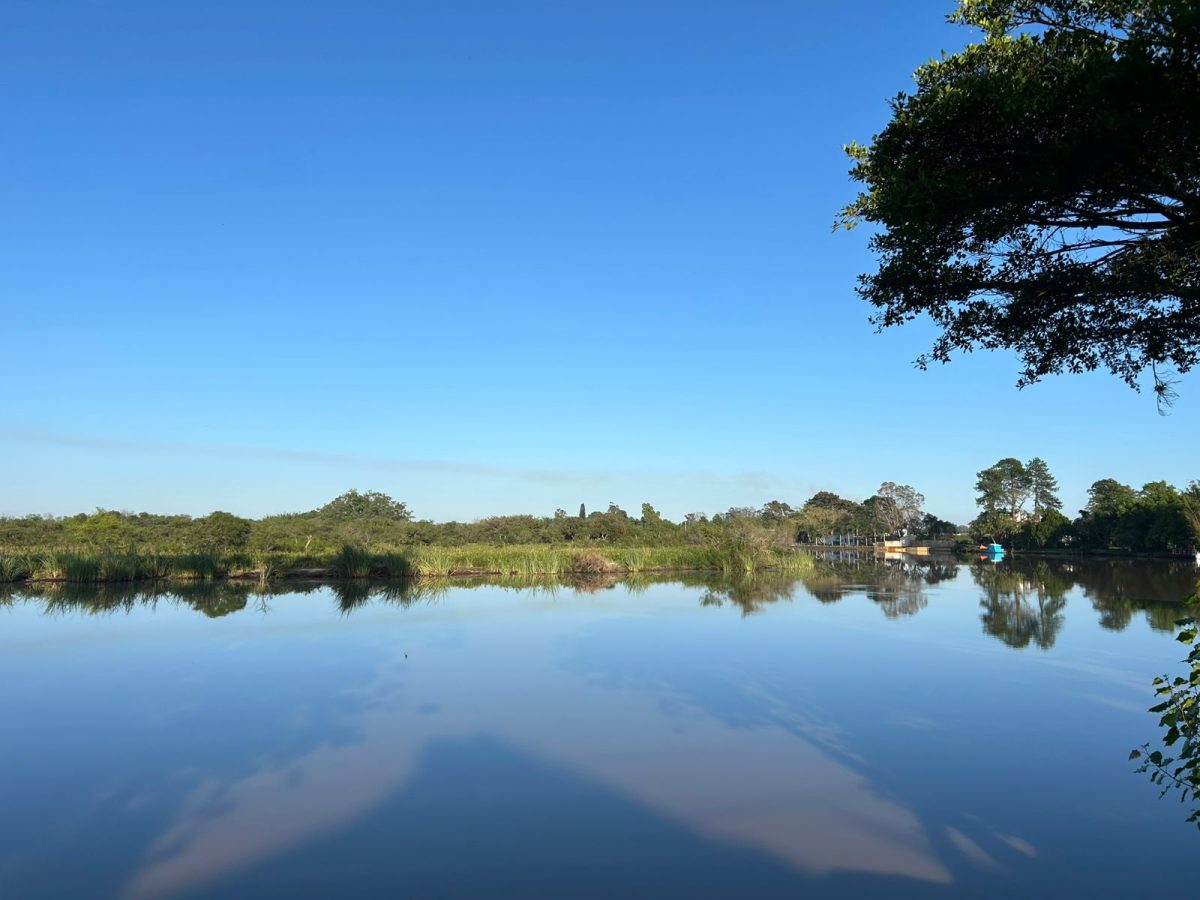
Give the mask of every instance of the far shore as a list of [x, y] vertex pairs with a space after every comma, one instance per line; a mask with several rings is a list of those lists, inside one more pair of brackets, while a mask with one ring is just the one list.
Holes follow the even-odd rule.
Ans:
[[749, 574], [759, 571], [807, 571], [814, 565], [812, 556], [790, 546], [767, 542], [752, 534], [741, 540], [736, 534], [720, 541], [685, 546], [609, 547], [558, 545], [471, 545], [456, 547], [426, 546], [370, 550], [346, 544], [339, 551], [320, 554], [286, 553], [159, 553], [135, 550], [78, 550], [0, 554], [0, 581], [15, 583], [51, 583], [96, 584], [126, 582], [167, 582], [386, 579], [501, 577], [577, 577], [679, 572], [722, 572], [728, 574]]

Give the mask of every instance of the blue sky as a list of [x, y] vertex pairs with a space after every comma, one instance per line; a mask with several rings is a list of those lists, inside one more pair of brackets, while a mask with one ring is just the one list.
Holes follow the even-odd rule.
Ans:
[[923, 374], [911, 365], [932, 339], [924, 324], [877, 336], [852, 285], [871, 264], [864, 233], [832, 233], [835, 211], [854, 194], [841, 144], [867, 139], [887, 121], [887, 98], [908, 87], [917, 64], [972, 37], [943, 20], [953, 3], [639, 2], [41, 2], [12, 0], [0, 6], [0, 143], [0, 298], [6, 414], [0, 429], [0, 514], [71, 513], [96, 507], [200, 514], [219, 508], [247, 515], [314, 508], [349, 487], [384, 490], [430, 519], [652, 502], [670, 517], [781, 498], [797, 504], [819, 488], [862, 499], [886, 479], [914, 484], [943, 517], [972, 518], [974, 472], [1004, 456], [1043, 456], [1060, 479], [1068, 513], [1082, 505], [1092, 480], [1194, 479], [1200, 381], [1185, 379], [1172, 417], [1107, 375], [1060, 377], [1018, 392], [1012, 356], [977, 353]]

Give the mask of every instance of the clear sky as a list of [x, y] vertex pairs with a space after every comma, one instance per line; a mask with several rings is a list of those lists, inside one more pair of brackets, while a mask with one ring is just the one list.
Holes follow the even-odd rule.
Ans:
[[978, 353], [924, 374], [911, 365], [932, 339], [924, 324], [877, 336], [852, 286], [871, 263], [864, 232], [832, 233], [834, 214], [854, 193], [840, 145], [876, 133], [916, 65], [973, 37], [944, 21], [950, 0], [803, 3], [792, 0], [500, 2], [8, 0], [0, 5], [0, 330], [4, 417], [0, 429], [0, 514], [71, 513], [98, 508], [255, 515], [312, 508], [353, 486], [405, 498], [419, 517], [440, 519], [652, 502], [670, 517], [781, 498], [797, 505], [820, 488], [862, 500], [884, 480], [912, 483], [944, 518], [972, 518], [974, 473], [1002, 456], [1043, 456], [1060, 479], [1067, 513], [1077, 511], [1092, 480], [1111, 476], [1130, 483], [1198, 478], [1200, 379], [1185, 379], [1172, 417], [1109, 376], [1061, 377], [1019, 392], [1012, 356]]

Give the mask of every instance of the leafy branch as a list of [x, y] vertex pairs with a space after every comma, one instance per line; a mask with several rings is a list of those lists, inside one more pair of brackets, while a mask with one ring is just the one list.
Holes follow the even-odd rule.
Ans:
[[1192, 647], [1186, 661], [1191, 671], [1185, 676], [1160, 676], [1154, 680], [1155, 695], [1163, 699], [1149, 710], [1160, 715], [1159, 725], [1166, 730], [1161, 740], [1164, 749], [1151, 749], [1149, 742], [1130, 752], [1129, 759], [1141, 761], [1135, 771], [1140, 774], [1148, 774], [1152, 783], [1160, 787], [1160, 798], [1174, 791], [1179, 793], [1180, 802], [1197, 804], [1186, 819], [1200, 827], [1200, 647], [1195, 619], [1187, 618], [1178, 622], [1182, 629], [1176, 639]]

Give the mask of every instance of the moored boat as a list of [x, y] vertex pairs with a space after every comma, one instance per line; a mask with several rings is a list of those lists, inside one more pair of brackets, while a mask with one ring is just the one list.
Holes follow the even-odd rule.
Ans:
[[979, 548], [980, 558], [1001, 559], [1004, 555], [1005, 551], [1002, 545], [992, 540], [990, 541], [981, 541]]

